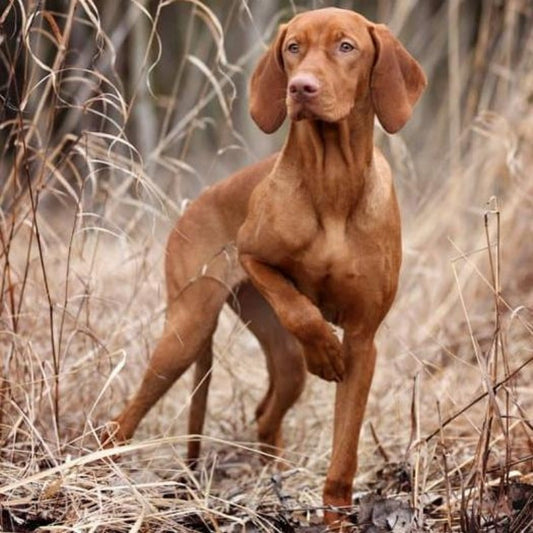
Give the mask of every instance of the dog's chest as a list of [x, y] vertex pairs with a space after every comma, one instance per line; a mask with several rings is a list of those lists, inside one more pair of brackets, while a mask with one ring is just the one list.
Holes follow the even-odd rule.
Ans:
[[320, 308], [330, 321], [337, 323], [342, 320], [343, 309], [373, 307], [381, 305], [383, 300], [388, 300], [396, 291], [398, 272], [402, 256], [398, 238], [376, 240], [356, 230], [354, 225], [345, 220], [331, 219], [322, 222], [308, 246], [295, 253], [286, 253], [278, 266], [286, 276], [292, 280], [301, 292], [305, 294]]

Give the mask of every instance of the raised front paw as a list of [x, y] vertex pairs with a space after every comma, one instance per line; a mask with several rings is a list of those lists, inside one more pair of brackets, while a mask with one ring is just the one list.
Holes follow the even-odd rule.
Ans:
[[342, 380], [344, 373], [344, 363], [342, 355], [342, 345], [331, 329], [325, 324], [315, 334], [304, 343], [304, 350], [307, 367], [310, 372], [325, 380], [338, 382]]

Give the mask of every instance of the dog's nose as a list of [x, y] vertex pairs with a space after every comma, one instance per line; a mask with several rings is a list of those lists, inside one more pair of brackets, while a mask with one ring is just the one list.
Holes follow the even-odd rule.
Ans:
[[288, 89], [291, 96], [296, 99], [307, 99], [315, 97], [318, 93], [320, 88], [319, 80], [312, 74], [299, 74], [292, 78], [289, 84]]

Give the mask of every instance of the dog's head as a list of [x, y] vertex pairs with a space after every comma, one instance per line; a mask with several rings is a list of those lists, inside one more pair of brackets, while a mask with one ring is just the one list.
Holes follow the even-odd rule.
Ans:
[[250, 86], [250, 109], [252, 117], [263, 131], [270, 133], [279, 128], [288, 114], [291, 120], [312, 119], [330, 122], [336, 122], [348, 116], [356, 105], [372, 105], [377, 116], [384, 129], [390, 133], [398, 131], [409, 119], [413, 107], [426, 85], [426, 78], [420, 66], [385, 26], [372, 23], [360, 15], [351, 11], [334, 8], [327, 8], [307, 12], [297, 15], [288, 23], [280, 27], [276, 39], [262, 57], [253, 74]]

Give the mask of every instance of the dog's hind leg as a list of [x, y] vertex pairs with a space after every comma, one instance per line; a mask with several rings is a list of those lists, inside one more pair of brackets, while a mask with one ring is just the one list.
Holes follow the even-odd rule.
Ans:
[[[178, 298], [169, 303], [164, 332], [153, 353], [139, 389], [124, 409], [113, 421], [115, 427], [111, 429], [113, 439], [104, 438], [108, 445], [113, 442], [123, 442], [131, 438], [139, 423], [156, 402], [160, 399], [193, 362], [201, 359], [200, 374], [204, 372], [211, 356], [207, 352], [210, 348], [212, 335], [216, 327], [220, 311], [229, 293], [229, 288], [213, 277], [200, 277], [184, 288]], [[195, 431], [201, 424], [202, 420], [194, 423]]]
[[[268, 303], [248, 281], [238, 287], [228, 298], [228, 303], [258, 340], [262, 349], [265, 353], [269, 382], [267, 391], [256, 410], [256, 417], [258, 424], [258, 438], [264, 453], [279, 455], [283, 447], [281, 428], [283, 417], [300, 395], [304, 387], [306, 370], [301, 347], [298, 341], [282, 327]], [[200, 438], [196, 438], [202, 434], [207, 404], [207, 399], [213, 360], [211, 337], [196, 362], [188, 428], [190, 435], [195, 436], [188, 442], [188, 461], [191, 466], [195, 466], [200, 454]]]
[[281, 453], [283, 446], [281, 427], [284, 415], [299, 397], [305, 384], [306, 370], [305, 362], [301, 345], [289, 332], [282, 327], [271, 307], [250, 282], [246, 282], [239, 287], [236, 293], [236, 298], [230, 298], [228, 302], [258, 340], [265, 354], [269, 380], [268, 390], [256, 410], [256, 415], [258, 426], [258, 437], [262, 450], [266, 453], [277, 455]]
[[207, 406], [208, 391], [211, 379], [211, 374], [213, 362], [212, 335], [197, 361], [195, 367], [191, 403], [189, 413], [188, 432], [191, 437], [188, 442], [187, 457], [190, 467], [194, 469], [200, 455], [201, 442], [200, 437], [202, 435]]

